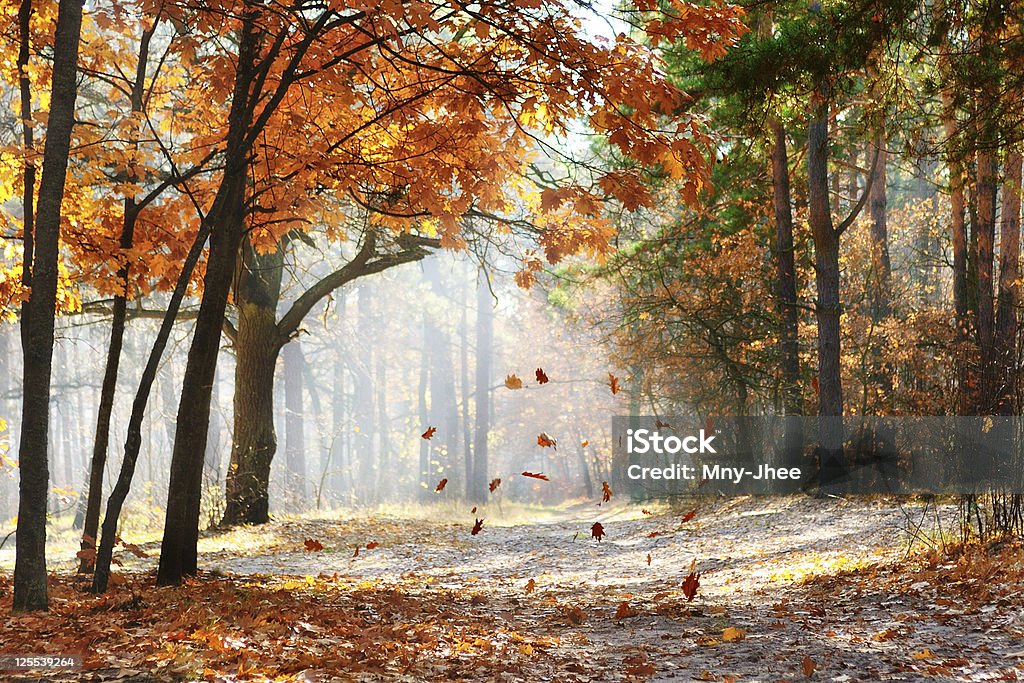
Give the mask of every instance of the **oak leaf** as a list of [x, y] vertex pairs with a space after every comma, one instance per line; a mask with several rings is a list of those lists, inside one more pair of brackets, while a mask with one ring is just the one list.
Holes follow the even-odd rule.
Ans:
[[508, 389], [514, 390], [523, 389], [523, 381], [517, 375], [513, 374], [508, 374], [505, 379], [504, 384]]
[[695, 517], [696, 513], [696, 509], [693, 509], [684, 514], [683, 519], [682, 517], [681, 523], [684, 524], [690, 521]]
[[544, 384], [549, 382], [549, 378], [542, 368], [537, 368], [535, 372], [537, 384]]
[[611, 392], [613, 395], [617, 394], [620, 390], [619, 380], [614, 374], [610, 373], [608, 374], [609, 380], [609, 385]]
[[595, 522], [592, 526], [591, 531], [592, 537], [597, 539], [599, 543], [605, 534], [603, 526], [600, 522]]
[[479, 534], [482, 529], [483, 525], [483, 519], [476, 519], [473, 527], [471, 531], [471, 535], [475, 535]]
[[609, 502], [613, 494], [613, 492], [609, 485], [607, 481], [602, 481], [602, 502]]
[[493, 478], [489, 484], [489, 492], [493, 493], [501, 484], [501, 478]]
[[315, 552], [322, 551], [324, 547], [320, 541], [314, 539], [308, 538], [304, 541], [304, 547], [307, 552]]
[[427, 430], [422, 433], [421, 438], [426, 439], [424, 440], [429, 440], [433, 437], [436, 432], [436, 427], [431, 426]]
[[538, 446], [543, 447], [550, 447], [557, 451], [557, 444], [556, 440], [547, 435], [547, 434], [543, 432], [537, 436], [537, 442]]
[[536, 587], [536, 580], [532, 578], [528, 580], [528, 581], [524, 589], [527, 594], [532, 593]]

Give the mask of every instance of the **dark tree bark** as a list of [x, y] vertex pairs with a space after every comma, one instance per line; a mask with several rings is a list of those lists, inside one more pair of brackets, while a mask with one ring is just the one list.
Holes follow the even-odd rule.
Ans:
[[995, 344], [997, 375], [997, 413], [1003, 415], [1016, 415], [1015, 401], [1017, 392], [1018, 372], [1016, 364], [1016, 341], [1018, 330], [1017, 310], [1019, 305], [1019, 276], [1021, 208], [1022, 156], [1021, 151], [1011, 150], [1007, 155], [1005, 166], [1005, 177], [1002, 189], [1002, 219], [1000, 233], [1000, 263], [998, 287], [998, 306], [996, 319]]
[[810, 228], [815, 250], [815, 274], [817, 295], [816, 312], [818, 324], [818, 392], [819, 416], [842, 416], [843, 402], [840, 360], [840, 294], [839, 235], [833, 224], [829, 201], [828, 174], [828, 123], [829, 109], [825, 87], [820, 87], [811, 98], [812, 117], [808, 132], [808, 195]]
[[979, 414], [989, 414], [996, 408], [995, 359], [994, 280], [993, 276], [997, 186], [997, 166], [996, 149], [984, 148], [978, 151], [976, 173], [977, 201], [977, 237], [976, 252], [977, 274], [977, 336], [981, 357], [981, 391], [978, 404]]
[[776, 283], [780, 325], [780, 348], [782, 375], [783, 408], [786, 415], [803, 415], [803, 404], [800, 377], [798, 328], [799, 316], [793, 235], [793, 227], [786, 136], [783, 124], [773, 119], [769, 123], [772, 133], [771, 161], [773, 184], [773, 200], [775, 220]]
[[[116, 276], [124, 291], [115, 295], [112, 308], [111, 330], [99, 403], [89, 475], [89, 482], [81, 548], [86, 550], [95, 548], [99, 524], [103, 477], [108, 448], [112, 413], [125, 330], [128, 288], [129, 265], [126, 261], [118, 270]], [[138, 63], [131, 94], [132, 112], [142, 112], [150, 42], [157, 25], [155, 20], [141, 35]], [[134, 197], [126, 197], [124, 201], [122, 226], [118, 247], [123, 251], [130, 249], [133, 244], [135, 226], [139, 211]], [[79, 573], [86, 573], [94, 564], [83, 558], [78, 569]]]
[[473, 449], [473, 500], [482, 501], [486, 498], [489, 480], [488, 443], [491, 418], [490, 409], [492, 365], [494, 338], [493, 326], [494, 320], [493, 299], [488, 282], [486, 272], [481, 269], [477, 289], [476, 349], [475, 434]]
[[[19, 81], [20, 111], [22, 126], [22, 142], [25, 153], [24, 159], [22, 204], [23, 212], [23, 266], [21, 280], [23, 287], [31, 287], [34, 251], [35, 221], [35, 189], [37, 169], [35, 162], [34, 147], [34, 127], [31, 85], [28, 67], [31, 56], [31, 34], [32, 0], [22, 0], [19, 10], [19, 53], [18, 57]], [[23, 323], [21, 329], [23, 347], [27, 345], [25, 337], [28, 331], [27, 321], [29, 316], [28, 301], [22, 302], [21, 313]]]
[[284, 250], [280, 248], [266, 254], [258, 254], [247, 241], [243, 248], [238, 284], [235, 292], [238, 320], [234, 346], [236, 352], [233, 443], [231, 461], [226, 480], [226, 504], [222, 523], [226, 525], [243, 524], [261, 524], [269, 521], [269, 483], [271, 463], [277, 447], [277, 440], [274, 425], [274, 377], [277, 359], [284, 342], [277, 327], [277, 305], [279, 301], [284, 261]]
[[203, 294], [185, 369], [171, 462], [167, 506], [157, 581], [159, 585], [177, 585], [183, 577], [196, 572], [199, 512], [202, 464], [208, 435], [210, 399], [225, 312], [245, 221], [246, 186], [253, 112], [250, 93], [255, 75], [261, 33], [257, 25], [261, 7], [248, 6], [242, 18], [234, 87], [229, 115], [223, 176], [211, 209], [203, 222], [210, 225], [210, 243]]
[[20, 481], [13, 605], [14, 610], [44, 610], [48, 608], [48, 597], [45, 552], [47, 506], [49, 399], [54, 333], [61, 213], [77, 93], [77, 64], [82, 18], [82, 0], [60, 0], [54, 42], [51, 99], [39, 192], [31, 270], [31, 289], [27, 303], [28, 318], [23, 321], [24, 361], [23, 380], [24, 394], [19, 446]]

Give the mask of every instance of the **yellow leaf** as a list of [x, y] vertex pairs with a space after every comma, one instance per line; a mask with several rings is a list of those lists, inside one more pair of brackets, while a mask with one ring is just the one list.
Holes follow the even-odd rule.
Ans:
[[915, 660], [924, 660], [932, 658], [933, 656], [932, 652], [927, 647], [925, 649], [912, 653], [911, 657]]
[[743, 640], [746, 636], [746, 632], [744, 629], [736, 627], [727, 627], [722, 634], [722, 640], [725, 642], [734, 642]]

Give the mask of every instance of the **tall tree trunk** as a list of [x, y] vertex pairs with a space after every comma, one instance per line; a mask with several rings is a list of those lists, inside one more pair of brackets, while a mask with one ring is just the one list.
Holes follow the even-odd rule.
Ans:
[[77, 63], [82, 17], [81, 0], [60, 0], [55, 31], [49, 112], [31, 267], [31, 288], [28, 299], [24, 333], [23, 406], [19, 445], [20, 480], [13, 604], [15, 610], [48, 610], [48, 597], [45, 552], [47, 504], [49, 399], [54, 333], [61, 213], [77, 93]]
[[287, 469], [291, 476], [290, 486], [296, 493], [300, 500], [306, 500], [306, 461], [305, 422], [303, 393], [305, 361], [300, 341], [294, 340], [283, 347], [283, 368], [285, 388], [285, 405], [286, 409], [285, 444]]
[[984, 147], [978, 151], [976, 172], [977, 202], [977, 240], [976, 251], [977, 273], [977, 335], [981, 358], [981, 391], [978, 404], [979, 414], [990, 414], [996, 407], [994, 366], [995, 362], [994, 287], [993, 268], [997, 186], [997, 162], [995, 149]]
[[[33, 12], [33, 0], [22, 0], [19, 10], [19, 53], [18, 58], [20, 109], [22, 128], [24, 158], [22, 206], [23, 210], [23, 264], [21, 282], [25, 288], [31, 287], [35, 230], [35, 187], [37, 171], [35, 160], [34, 125], [32, 101], [31, 82], [28, 68], [31, 57], [31, 19]], [[21, 314], [23, 323], [21, 327], [23, 347], [27, 345], [26, 336], [28, 332], [27, 322], [29, 315], [28, 299], [21, 305]]]
[[187, 360], [177, 418], [175, 442], [172, 452], [167, 508], [157, 581], [159, 585], [177, 585], [185, 575], [195, 574], [197, 566], [197, 549], [202, 463], [208, 435], [210, 400], [225, 312], [240, 247], [245, 221], [246, 189], [249, 151], [246, 142], [252, 116], [250, 97], [260, 36], [257, 19], [263, 10], [257, 6], [248, 5], [242, 21], [234, 88], [228, 120], [228, 131], [223, 175], [213, 205], [205, 219], [212, 227], [203, 295]]
[[202, 254], [209, 232], [209, 223], [203, 222], [200, 227], [184, 263], [141, 376], [129, 419], [123, 457], [117, 480], [108, 500], [102, 526], [102, 532], [97, 553], [92, 588], [95, 593], [105, 592], [108, 585], [113, 550], [116, 540], [119, 517], [130, 490], [142, 444], [142, 426], [151, 392], [158, 373], [160, 364], [181, 305], [190, 283], [192, 274]]
[[277, 359], [283, 344], [277, 325], [277, 305], [279, 301], [285, 251], [280, 248], [266, 254], [258, 254], [249, 242], [243, 246], [236, 297], [238, 325], [234, 346], [236, 352], [233, 443], [231, 461], [226, 480], [226, 502], [222, 524], [262, 524], [269, 521], [269, 483], [271, 464], [277, 445], [274, 423], [274, 377]]
[[812, 117], [808, 132], [808, 196], [810, 229], [815, 249], [815, 275], [817, 295], [816, 313], [818, 324], [818, 387], [820, 416], [842, 416], [843, 410], [840, 357], [840, 293], [839, 236], [834, 227], [830, 211], [828, 181], [828, 123], [829, 109], [823, 85], [813, 94], [811, 103]]
[[491, 414], [490, 407], [493, 346], [494, 341], [493, 330], [494, 315], [493, 308], [494, 304], [487, 278], [487, 273], [481, 269], [477, 289], [476, 355], [475, 428], [475, 435], [473, 447], [473, 500], [481, 501], [485, 499], [489, 481], [488, 442], [490, 432]]
[[783, 404], [785, 415], [803, 415], [803, 406], [800, 377], [798, 329], [799, 317], [793, 234], [793, 227], [786, 136], [783, 125], [778, 120], [770, 120], [769, 125], [772, 132], [771, 160], [773, 184], [773, 200], [775, 220], [776, 284], [780, 325], [779, 343], [781, 356]]
[[[108, 346], [97, 417], [89, 476], [89, 485], [81, 546], [82, 550], [95, 549], [99, 523], [103, 477], [109, 442], [110, 426], [125, 329], [130, 266], [127, 260], [127, 250], [133, 246], [135, 226], [139, 211], [134, 197], [126, 197], [123, 206], [123, 217], [119, 245], [125, 262], [118, 270], [116, 276], [123, 290], [115, 295], [113, 305], [110, 339]], [[131, 93], [131, 107], [133, 112], [142, 112], [150, 42], [157, 24], [156, 20], [144, 30], [141, 36], [136, 74]], [[78, 569], [79, 573], [85, 573], [93, 564], [83, 558]]]
[[1005, 177], [1002, 189], [1002, 220], [1000, 234], [1000, 260], [998, 306], [996, 321], [995, 342], [997, 373], [997, 413], [1003, 415], [1016, 415], [1015, 400], [1016, 396], [1018, 373], [1016, 362], [1016, 341], [1018, 330], [1017, 310], [1019, 305], [1019, 287], [1017, 283], [1019, 276], [1021, 208], [1022, 156], [1019, 150], [1010, 150], [1006, 156]]

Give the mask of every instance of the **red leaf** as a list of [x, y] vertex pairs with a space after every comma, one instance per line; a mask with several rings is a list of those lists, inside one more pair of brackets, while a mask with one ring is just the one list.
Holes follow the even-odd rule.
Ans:
[[547, 435], [547, 434], [543, 432], [537, 436], [537, 444], [542, 447], [551, 447], [555, 450], [557, 450], [557, 444], [555, 440]]
[[521, 473], [522, 476], [532, 478], [539, 479], [545, 481], [549, 481], [549, 478], [545, 475], [541, 473], [534, 473], [526, 471]]
[[602, 538], [605, 534], [603, 526], [600, 522], [595, 522], [592, 526], [591, 530], [592, 534], [592, 537], [596, 538], [600, 542]]
[[607, 481], [602, 481], [602, 498], [603, 502], [609, 502], [613, 494], [613, 492], [609, 485]]
[[360, 548], [357, 544], [355, 547], [354, 545], [354, 553], [353, 558], [357, 558], [360, 552]]
[[684, 580], [682, 587], [683, 594], [686, 596], [688, 602], [691, 602], [694, 598], [699, 587], [700, 574], [695, 572], [695, 567], [696, 561], [695, 558], [691, 564], [690, 572]]
[[646, 559], [648, 567], [649, 566], [651, 565], [652, 557], [650, 553], [648, 553]]
[[483, 519], [476, 519], [475, 523], [471, 531], [471, 535], [477, 535], [482, 530], [483, 524]]
[[421, 436], [422, 439], [428, 440], [432, 438], [436, 432], [436, 428], [431, 425]]
[[620, 391], [620, 387], [618, 378], [611, 373], [608, 374], [609, 380], [609, 384], [611, 392], [614, 395]]
[[304, 542], [304, 547], [307, 552], [311, 552], [322, 551], [324, 547], [322, 543], [317, 540], [313, 539], [306, 539]]
[[638, 612], [630, 607], [628, 601], [623, 601], [618, 606], [614, 615], [613, 619], [618, 620], [638, 615]]
[[492, 493], [500, 486], [501, 482], [501, 478], [494, 478], [489, 484], [489, 491]]
[[367, 550], [371, 550], [376, 548], [379, 547], [379, 543], [374, 541], [367, 544], [366, 547]]
[[442, 478], [438, 483], [435, 489], [435, 492], [439, 492], [443, 491], [446, 486], [448, 482], [448, 478]]
[[683, 519], [682, 517], [681, 523], [684, 524], [690, 521], [695, 517], [696, 513], [696, 509], [693, 509], [684, 514]]
[[536, 381], [540, 384], [544, 384], [550, 382], [548, 377], [542, 368], [537, 368], [535, 372], [536, 377]]

